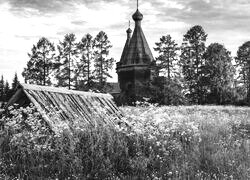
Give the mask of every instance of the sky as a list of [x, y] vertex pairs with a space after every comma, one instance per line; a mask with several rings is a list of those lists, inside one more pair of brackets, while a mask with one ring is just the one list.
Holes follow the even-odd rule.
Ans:
[[[134, 23], [131, 16], [136, 11], [136, 0], [0, 0], [0, 74], [11, 83], [15, 72], [18, 74], [19, 79], [23, 82], [21, 74], [29, 59], [27, 54], [31, 51], [33, 44], [36, 44], [41, 37], [45, 37], [56, 44], [68, 33], [75, 33], [79, 41], [85, 34], [90, 33], [94, 38], [100, 30], [106, 32], [113, 46], [110, 51], [110, 55], [118, 62], [120, 58], [126, 39], [126, 30], [128, 27], [128, 21], [131, 20], [131, 28], [133, 31]], [[157, 56], [153, 49], [161, 36], [169, 34], [180, 46], [184, 35], [193, 25], [201, 25], [208, 35], [207, 44], [217, 42], [222, 44], [235, 56], [239, 46], [245, 42], [250, 40], [250, 0], [139, 0], [139, 10], [143, 15], [142, 28], [152, 52], [155, 57]], [[112, 72], [113, 78], [108, 81], [117, 81], [117, 77], [114, 66]]]

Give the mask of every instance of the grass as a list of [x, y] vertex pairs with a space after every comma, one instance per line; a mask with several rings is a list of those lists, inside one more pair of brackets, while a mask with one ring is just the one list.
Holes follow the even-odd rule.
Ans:
[[[136, 107], [124, 107], [121, 109], [125, 112], [126, 117], [137, 131], [142, 131], [143, 136], [149, 134], [149, 136], [155, 143], [164, 144], [165, 149], [161, 150], [156, 148], [156, 153], [162, 154], [163, 158], [167, 158], [167, 162], [171, 162], [167, 170], [172, 176], [167, 177], [181, 179], [185, 178], [198, 179], [250, 179], [250, 108], [243, 107], [223, 106], [178, 106], [168, 107], [166, 106], [158, 107], [150, 105]], [[169, 163], [162, 162], [162, 167]], [[166, 155], [171, 153], [175, 156]]]
[[1, 133], [6, 137], [0, 149], [0, 172], [4, 172], [0, 176], [11, 179], [15, 178], [24, 179], [28, 178], [33, 179], [43, 178], [50, 179], [120, 179], [222, 179], [250, 179], [250, 108], [227, 106], [177, 106], [169, 107], [165, 106], [159, 107], [149, 104], [143, 104], [136, 107], [120, 107], [125, 116], [116, 127], [105, 124], [100, 124], [95, 127], [88, 126], [71, 132], [65, 131], [60, 135], [53, 134], [41, 120], [39, 114], [34, 112], [32, 108], [28, 109], [14, 110], [13, 116], [6, 122], [4, 118], [0, 121], [5, 123], [5, 127]]

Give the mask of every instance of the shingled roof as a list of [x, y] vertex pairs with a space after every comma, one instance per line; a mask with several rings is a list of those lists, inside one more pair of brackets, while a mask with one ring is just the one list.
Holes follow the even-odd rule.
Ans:
[[[31, 102], [41, 114], [44, 120], [50, 125], [52, 129], [58, 129], [58, 125], [63, 123], [65, 127], [70, 127], [72, 123], [89, 124], [95, 125], [97, 123], [107, 123], [111, 125], [115, 123], [115, 119], [120, 119], [122, 115], [121, 111], [118, 109], [113, 100], [113, 97], [109, 94], [96, 93], [79, 91], [69, 90], [68, 89], [34, 85], [22, 84], [18, 87], [16, 94], [9, 100], [7, 107], [11, 105], [16, 104], [23, 107], [28, 106]], [[97, 120], [100, 121], [102, 122], [97, 122]]]
[[[150, 63], [154, 60], [153, 56], [146, 39], [141, 26], [141, 22], [143, 18], [143, 16], [138, 9], [135, 12], [132, 17], [135, 22], [135, 26], [133, 34], [131, 38], [128, 36], [126, 43], [124, 47], [122, 55], [120, 61], [120, 65], [123, 66], [128, 66], [137, 64], [140, 65], [150, 65]], [[129, 34], [128, 30], [126, 34]]]
[[128, 57], [126, 57], [128, 52], [130, 40], [131, 39], [131, 35], [132, 31], [129, 27], [126, 32], [127, 34], [127, 39], [125, 45], [123, 49], [123, 52], [122, 53], [120, 62], [123, 64], [127, 63], [126, 62], [126, 58]]

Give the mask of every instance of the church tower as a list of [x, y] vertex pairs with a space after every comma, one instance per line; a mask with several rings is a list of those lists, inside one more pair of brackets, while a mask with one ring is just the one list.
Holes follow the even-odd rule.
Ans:
[[147, 93], [146, 88], [150, 81], [150, 80], [154, 78], [154, 70], [155, 62], [152, 54], [141, 27], [141, 23], [143, 16], [138, 9], [138, 0], [137, 2], [137, 9], [135, 13], [134, 13], [132, 17], [135, 22], [135, 25], [132, 37], [131, 36], [132, 31], [129, 27], [127, 31], [127, 38], [122, 54], [120, 61], [117, 64], [117, 68], [116, 68], [118, 76], [119, 85], [121, 90], [121, 95], [127, 99], [131, 102], [134, 102], [139, 97], [148, 97]]

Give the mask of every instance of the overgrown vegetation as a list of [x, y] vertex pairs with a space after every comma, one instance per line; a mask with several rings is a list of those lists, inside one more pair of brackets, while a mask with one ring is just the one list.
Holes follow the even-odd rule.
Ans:
[[53, 132], [32, 106], [24, 109], [10, 109], [10, 116], [1, 118], [0, 159], [0, 177], [11, 179], [17, 178], [22, 179], [124, 179], [132, 178], [137, 179], [250, 179], [250, 108], [244, 108], [209, 106], [169, 107], [164, 106], [160, 107], [145, 103], [134, 107], [123, 107], [121, 108], [127, 115], [114, 126], [107, 124], [101, 124], [80, 126], [76, 123], [74, 129], [61, 128], [61, 131]]

